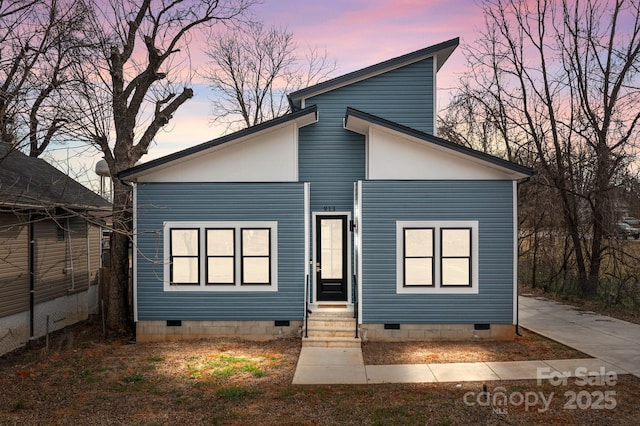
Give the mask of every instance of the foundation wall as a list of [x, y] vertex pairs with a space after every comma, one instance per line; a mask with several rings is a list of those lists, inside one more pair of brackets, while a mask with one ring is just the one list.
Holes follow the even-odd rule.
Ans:
[[[98, 290], [97, 286], [91, 286], [89, 289], [34, 305], [34, 340], [50, 333], [88, 319], [89, 314], [93, 313], [90, 307], [97, 305]], [[0, 318], [0, 356], [26, 345], [30, 339], [30, 315], [28, 310], [20, 313]]]
[[476, 330], [473, 324], [400, 324], [400, 329], [385, 329], [383, 324], [362, 324], [360, 329], [363, 341], [403, 342], [404, 341], [426, 341], [449, 340], [459, 341], [470, 340], [512, 340], [516, 337], [515, 330], [515, 326], [511, 324], [491, 324], [489, 330]]
[[298, 336], [303, 325], [303, 321], [290, 321], [290, 326], [276, 326], [274, 321], [181, 321], [180, 325], [168, 325], [166, 321], [137, 321], [136, 326], [136, 340], [140, 342], [153, 342], [220, 337], [226, 337], [239, 338], [247, 340], [264, 341], [279, 338]]

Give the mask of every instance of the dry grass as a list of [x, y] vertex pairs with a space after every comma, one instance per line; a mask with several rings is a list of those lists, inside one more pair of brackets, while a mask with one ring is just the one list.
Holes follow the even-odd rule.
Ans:
[[410, 364], [498, 361], [518, 361], [544, 359], [590, 358], [590, 356], [521, 328], [520, 332], [521, 336], [517, 336], [514, 341], [435, 342], [368, 343], [363, 345], [363, 356], [367, 365]]
[[[599, 424], [636, 425], [639, 414], [640, 380], [629, 376], [619, 377], [615, 386], [580, 386], [570, 379], [565, 386], [552, 387], [549, 383], [538, 384], [534, 381], [487, 382], [489, 392], [501, 386], [508, 395], [544, 394], [547, 398], [554, 394], [549, 410], [538, 412], [542, 405], [527, 408], [522, 404], [510, 404], [502, 418], [494, 413], [489, 406], [465, 404], [481, 391], [482, 383], [306, 386], [291, 386], [301, 342], [294, 339], [260, 343], [222, 339], [216, 340], [126, 345], [124, 339], [100, 340], [96, 331], [85, 325], [64, 333], [75, 333], [74, 347], [44, 353], [38, 349], [14, 354], [0, 359], [0, 425], [99, 425], [104, 424], [169, 425], [183, 424], [196, 425], [293, 425], [348, 424], [382, 425], [413, 424], [455, 425], [468, 424], [571, 424]], [[523, 338], [505, 345], [478, 343], [467, 346], [458, 343], [385, 345], [367, 344], [364, 350], [369, 359], [383, 360], [389, 357], [411, 361], [414, 356], [430, 361], [497, 360], [514, 357], [522, 359], [554, 356], [573, 356], [572, 352], [527, 332]], [[606, 390], [615, 392], [615, 409], [568, 409], [566, 392], [598, 392]]]

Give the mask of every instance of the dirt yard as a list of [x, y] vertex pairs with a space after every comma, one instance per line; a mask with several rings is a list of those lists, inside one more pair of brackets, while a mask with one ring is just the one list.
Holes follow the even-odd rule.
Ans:
[[[293, 339], [256, 343], [224, 339], [173, 343], [126, 344], [126, 338], [101, 340], [99, 329], [87, 324], [57, 334], [49, 351], [37, 348], [0, 358], [0, 424], [5, 425], [223, 425], [334, 425], [338, 424], [393, 425], [401, 424], [460, 425], [602, 424], [636, 425], [640, 414], [640, 378], [620, 376], [610, 383], [581, 383], [572, 378], [561, 384], [544, 381], [538, 385], [535, 380], [486, 383], [489, 399], [482, 392], [482, 383], [304, 386], [291, 386], [301, 342]], [[531, 333], [526, 332], [513, 343], [441, 343], [391, 344], [367, 343], [363, 350], [367, 364], [447, 362], [571, 358], [583, 355]]]

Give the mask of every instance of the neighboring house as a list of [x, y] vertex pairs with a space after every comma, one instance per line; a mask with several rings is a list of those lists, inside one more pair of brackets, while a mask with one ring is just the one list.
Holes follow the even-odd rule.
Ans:
[[[340, 318], [319, 322], [316, 315], [356, 316], [351, 342], [356, 328], [368, 338], [389, 340], [481, 337], [498, 338], [513, 337], [517, 320], [517, 183], [533, 174], [531, 169], [436, 138], [436, 74], [459, 43], [457, 38], [292, 93], [289, 97], [293, 112], [279, 118], [126, 170], [118, 176], [134, 183], [135, 246], [134, 269], [135, 316], [138, 340], [156, 340], [224, 335], [264, 338], [299, 332], [311, 339]], [[304, 331], [307, 308], [317, 322]]]
[[97, 313], [97, 275], [100, 265], [100, 237], [99, 216], [107, 216], [111, 204], [43, 160], [31, 157], [0, 143], [0, 355], [25, 345], [30, 339], [44, 336], [47, 330], [53, 331], [88, 318], [88, 313]]

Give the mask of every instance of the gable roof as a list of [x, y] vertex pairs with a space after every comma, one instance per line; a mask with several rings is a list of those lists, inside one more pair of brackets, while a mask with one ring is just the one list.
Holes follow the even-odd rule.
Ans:
[[221, 137], [168, 155], [133, 167], [123, 171], [118, 174], [118, 178], [132, 180], [139, 175], [166, 164], [178, 161], [183, 161], [190, 157], [197, 155], [205, 151], [218, 146], [232, 142], [267, 131], [275, 129], [277, 127], [296, 121], [302, 126], [313, 123], [317, 121], [317, 108], [314, 104], [313, 106], [291, 113], [276, 118], [248, 128]]
[[293, 109], [301, 108], [302, 104], [302, 100], [314, 96], [390, 71], [434, 56], [437, 58], [436, 65], [438, 71], [459, 44], [459, 37], [430, 46], [404, 55], [381, 62], [373, 65], [326, 81], [297, 91], [288, 95], [289, 102]]
[[345, 117], [345, 128], [358, 133], [366, 134], [369, 125], [376, 125], [401, 134], [451, 151], [455, 153], [463, 154], [472, 158], [483, 161], [495, 166], [503, 168], [515, 173], [523, 175], [523, 177], [530, 177], [536, 173], [533, 169], [511, 162], [495, 156], [454, 143], [438, 137], [385, 119], [350, 107], [348, 106]]
[[15, 208], [46, 209], [56, 207], [63, 207], [73, 210], [85, 211], [90, 210], [102, 210], [107, 211], [112, 207], [108, 201], [51, 165], [42, 159], [30, 157], [21, 152], [6, 145], [0, 144], [0, 208]]

